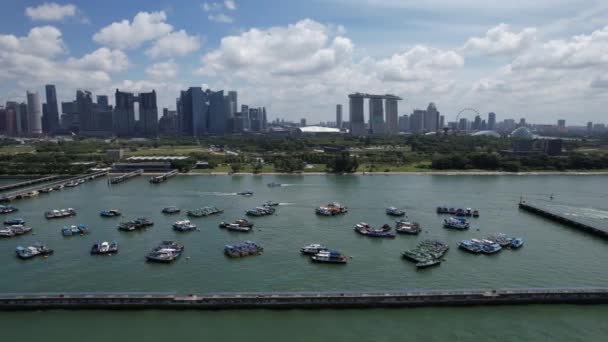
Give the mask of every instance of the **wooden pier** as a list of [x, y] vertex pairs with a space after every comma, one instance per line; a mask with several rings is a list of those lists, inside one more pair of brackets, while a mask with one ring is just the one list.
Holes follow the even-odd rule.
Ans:
[[534, 205], [522, 200], [519, 204], [519, 208], [526, 211], [560, 223], [600, 237], [608, 238], [608, 227], [602, 227], [591, 222], [584, 222], [575, 218], [567, 217], [562, 213], [554, 211], [549, 208]]
[[119, 176], [113, 177], [109, 179], [109, 184], [119, 184], [124, 182], [134, 177], [142, 175], [144, 171], [143, 169], [139, 169]]
[[42, 184], [37, 185], [33, 187], [26, 188], [16, 191], [7, 193], [0, 195], [0, 202], [6, 202], [13, 201], [19, 199], [29, 198], [28, 194], [59, 185], [64, 185], [68, 183], [74, 182], [78, 182], [82, 180], [92, 180], [96, 178], [106, 176], [108, 172], [106, 171], [98, 171], [91, 173], [77, 176], [69, 178]]
[[442, 290], [407, 290], [395, 292], [303, 292], [225, 293], [192, 294], [182, 295], [167, 293], [130, 293], [24, 294], [0, 294], [0, 311], [15, 310], [84, 309], [118, 309], [127, 310], [160, 309], [220, 310], [249, 309], [324, 309], [375, 308], [435, 306], [513, 305], [532, 304], [608, 304], [608, 288], [534, 288], [530, 289], [504, 289]]
[[164, 182], [170, 178], [175, 176], [179, 173], [177, 169], [175, 169], [171, 171], [163, 174], [161, 175], [151, 177], [149, 181], [153, 184], [159, 184]]
[[52, 176], [44, 177], [16, 183], [0, 186], [0, 192], [2, 192], [32, 185], [34, 185], [45, 182], [49, 182], [59, 178], [59, 176], [55, 175]]

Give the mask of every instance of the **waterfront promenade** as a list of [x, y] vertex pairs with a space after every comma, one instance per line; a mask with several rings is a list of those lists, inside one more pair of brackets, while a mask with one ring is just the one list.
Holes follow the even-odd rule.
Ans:
[[447, 306], [504, 305], [541, 304], [608, 304], [608, 288], [531, 288], [527, 289], [482, 289], [460, 290], [422, 290], [378, 292], [275, 292], [217, 293], [180, 295], [167, 293], [127, 293], [27, 294], [0, 294], [0, 310], [91, 309], [122, 309], [126, 310], [159, 309], [223, 310], [240, 309], [301, 309], [402, 307]]

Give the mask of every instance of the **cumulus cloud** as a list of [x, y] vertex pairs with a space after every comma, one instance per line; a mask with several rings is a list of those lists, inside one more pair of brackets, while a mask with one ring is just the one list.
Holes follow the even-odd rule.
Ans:
[[179, 56], [183, 56], [198, 50], [201, 45], [199, 36], [195, 35], [189, 36], [185, 30], [181, 30], [172, 32], [162, 37], [155, 42], [153, 46], [146, 51], [147, 55], [154, 58], [160, 57]]
[[93, 40], [101, 44], [120, 49], [131, 49], [139, 47], [142, 43], [157, 39], [170, 33], [174, 28], [166, 22], [166, 15], [163, 10], [158, 12], [138, 12], [130, 23], [129, 20], [123, 20], [119, 22], [115, 22], [103, 28], [93, 35]]
[[72, 17], [76, 15], [77, 11], [77, 7], [71, 4], [61, 5], [54, 3], [45, 3], [41, 5], [36, 7], [27, 7], [24, 14], [32, 20], [39, 21], [60, 21], [68, 17]]
[[227, 15], [222, 13], [217, 13], [219, 14], [210, 14], [208, 15], [208, 19], [213, 22], [222, 23], [230, 23], [234, 22], [234, 19], [231, 17]]
[[129, 61], [127, 55], [123, 52], [119, 50], [112, 50], [105, 47], [102, 47], [78, 59], [74, 58], [68, 58], [67, 65], [75, 68], [84, 69], [102, 70], [108, 72], [118, 72], [127, 70], [129, 66]]
[[0, 35], [0, 49], [17, 53], [48, 57], [53, 57], [59, 54], [66, 52], [66, 47], [62, 39], [62, 34], [60, 30], [52, 26], [43, 26], [41, 27], [35, 27], [30, 30], [27, 36], [23, 37], [17, 37], [13, 35]]
[[178, 65], [172, 60], [168, 60], [170, 61], [156, 63], [152, 65], [146, 69], [146, 73], [151, 79], [156, 80], [165, 80], [176, 79], [178, 71]]
[[486, 31], [485, 37], [472, 37], [465, 43], [462, 49], [465, 53], [475, 55], [511, 55], [527, 49], [536, 39], [536, 28], [526, 28], [519, 32], [513, 32], [509, 25], [502, 23]]
[[237, 8], [237, 6], [234, 0], [225, 0], [224, 3], [225, 8], [229, 10], [236, 10]]
[[464, 58], [454, 51], [443, 51], [439, 49], [420, 45], [418, 45], [400, 54], [395, 54], [389, 58], [381, 60], [377, 63], [377, 67], [380, 78], [384, 81], [401, 82], [419, 81], [427, 79], [430, 80], [437, 77], [439, 73], [445, 73], [460, 68], [464, 65]]

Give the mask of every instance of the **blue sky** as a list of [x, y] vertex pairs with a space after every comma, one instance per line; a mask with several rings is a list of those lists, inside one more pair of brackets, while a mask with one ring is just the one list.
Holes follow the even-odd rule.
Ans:
[[73, 99], [76, 88], [90, 89], [96, 94], [112, 94], [115, 88], [138, 92], [156, 89], [161, 106], [173, 107], [180, 89], [197, 86], [239, 91], [239, 102], [268, 108], [270, 118], [280, 117], [295, 120], [306, 116], [310, 122], [333, 120], [335, 104], [342, 103], [347, 108], [347, 94], [356, 91], [398, 94], [406, 100], [400, 102], [399, 114], [406, 114], [433, 101], [449, 121], [461, 108], [472, 107], [482, 112], [496, 111], [500, 119], [526, 117], [529, 122], [553, 122], [559, 117], [578, 124], [608, 121], [608, 5], [596, 0], [552, 0], [492, 2], [477, 0], [429, 0], [425, 1], [393, 0], [338, 0], [280, 1], [276, 0], [192, 1], [25, 1], [4, 0], [0, 9], [5, 14], [0, 22], [0, 101], [23, 99], [26, 88], [41, 92], [45, 83], [56, 83], [61, 100]]

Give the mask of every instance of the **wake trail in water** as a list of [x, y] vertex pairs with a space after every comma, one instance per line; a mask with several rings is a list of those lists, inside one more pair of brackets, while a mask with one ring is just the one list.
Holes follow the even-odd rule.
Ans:
[[200, 194], [206, 195], [223, 196], [236, 196], [237, 194], [237, 193], [219, 192], [197, 192]]

